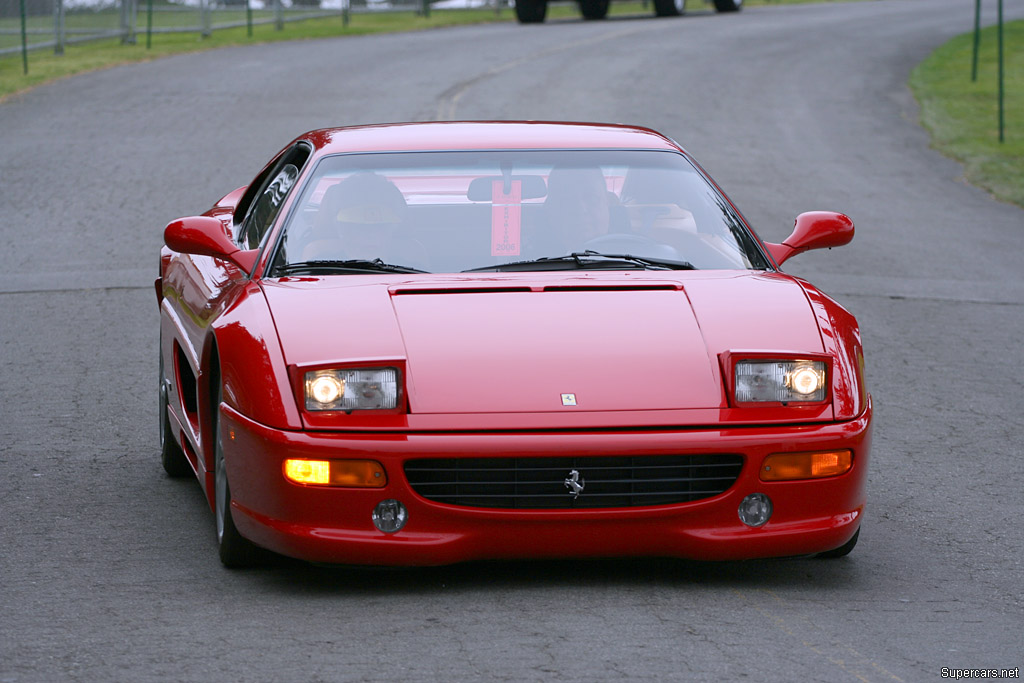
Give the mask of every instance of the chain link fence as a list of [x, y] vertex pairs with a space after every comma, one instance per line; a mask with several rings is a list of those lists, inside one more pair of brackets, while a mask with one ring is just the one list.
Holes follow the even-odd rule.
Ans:
[[104, 0], [91, 5], [70, 5], [61, 0], [0, 0], [0, 55], [20, 52], [24, 46], [28, 49], [53, 48], [59, 55], [67, 43], [105, 38], [128, 37], [133, 20], [130, 0], [111, 2]]
[[[279, 31], [288, 22], [327, 17], [339, 17], [347, 25], [350, 14], [402, 11], [415, 11], [429, 16], [431, 5], [428, 0], [375, 1], [371, 0], [185, 0], [180, 4], [164, 0], [0, 0], [0, 57], [39, 49], [53, 49], [56, 54], [62, 54], [65, 46], [72, 43], [112, 38], [128, 44], [147, 39], [150, 34], [194, 32], [206, 37], [216, 30], [273, 23]], [[469, 0], [458, 4], [464, 7], [508, 7], [507, 0]], [[438, 7], [451, 3], [441, 2]]]

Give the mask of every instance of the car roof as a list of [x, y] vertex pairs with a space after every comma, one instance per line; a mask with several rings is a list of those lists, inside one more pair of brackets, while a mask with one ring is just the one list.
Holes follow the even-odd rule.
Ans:
[[324, 154], [375, 151], [448, 151], [483, 149], [643, 149], [680, 151], [672, 141], [655, 131], [641, 127], [612, 124], [523, 121], [458, 121], [380, 124], [314, 130], [298, 138], [310, 142]]

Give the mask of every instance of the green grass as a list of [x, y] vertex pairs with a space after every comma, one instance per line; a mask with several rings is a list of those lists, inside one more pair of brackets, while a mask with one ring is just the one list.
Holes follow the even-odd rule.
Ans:
[[973, 32], [957, 37], [939, 48], [912, 72], [909, 84], [921, 106], [921, 122], [932, 134], [933, 147], [965, 164], [965, 175], [968, 181], [986, 189], [998, 198], [1024, 207], [1024, 21], [1015, 21], [1004, 25], [1004, 89], [1005, 141], [1000, 144], [998, 121], [997, 35], [995, 26], [982, 30], [977, 81], [971, 82]]
[[[199, 33], [153, 34], [151, 49], [145, 49], [146, 5], [144, 0], [139, 5], [137, 21], [137, 44], [122, 45], [119, 39], [103, 40], [67, 45], [63, 55], [54, 55], [52, 49], [29, 50], [29, 73], [24, 75], [21, 53], [0, 56], [0, 101], [13, 94], [50, 81], [75, 74], [132, 62], [144, 61], [168, 55], [236, 45], [414, 30], [499, 21], [514, 21], [514, 11], [505, 7], [498, 15], [493, 9], [463, 10], [433, 10], [429, 19], [411, 12], [352, 14], [349, 26], [344, 27], [340, 16], [285, 23], [284, 31], [276, 31], [271, 23], [254, 26], [253, 36], [249, 37], [245, 28], [215, 29], [211, 37], [201, 38]], [[199, 24], [198, 12], [170, 4], [163, 0], [154, 0], [154, 27], [173, 27]], [[104, 12], [80, 11], [66, 13], [65, 28], [95, 28], [113, 30], [119, 25], [118, 12], [113, 10]], [[0, 18], [0, 48], [20, 46], [20, 18]], [[653, 14], [652, 3], [615, 1], [611, 3], [610, 16]], [[554, 19], [580, 17], [575, 2], [549, 6], [548, 17]], [[244, 20], [244, 10], [215, 10], [213, 23]], [[746, 0], [746, 5], [772, 5], [845, 0]], [[52, 31], [53, 17], [28, 17], [28, 28]], [[710, 0], [686, 0], [688, 10], [706, 10]], [[29, 35], [29, 43], [52, 40], [52, 35]], [[254, 19], [265, 18], [272, 14], [268, 11], [254, 11]]]

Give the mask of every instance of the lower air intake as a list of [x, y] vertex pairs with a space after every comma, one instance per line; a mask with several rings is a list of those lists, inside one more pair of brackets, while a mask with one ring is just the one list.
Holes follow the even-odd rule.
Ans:
[[722, 494], [736, 481], [742, 468], [743, 456], [732, 454], [612, 457], [456, 458], [410, 460], [405, 465], [406, 477], [417, 494], [431, 501], [452, 505], [481, 508], [520, 509], [624, 508], [692, 502]]

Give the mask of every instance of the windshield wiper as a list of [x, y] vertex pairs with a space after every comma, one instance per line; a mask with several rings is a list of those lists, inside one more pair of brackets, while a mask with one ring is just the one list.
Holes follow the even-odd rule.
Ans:
[[626, 254], [607, 254], [588, 250], [583, 252], [574, 252], [564, 256], [550, 257], [472, 268], [462, 272], [495, 271], [564, 270], [579, 269], [621, 269], [624, 265], [628, 267], [659, 270], [696, 270], [690, 262], [648, 257], [643, 257]]
[[375, 272], [400, 273], [422, 273], [429, 272], [406, 266], [385, 263], [379, 258], [373, 260], [359, 259], [337, 260], [314, 260], [278, 265], [274, 270], [275, 276], [283, 276], [301, 273], [315, 274], [326, 272], [330, 273]]

